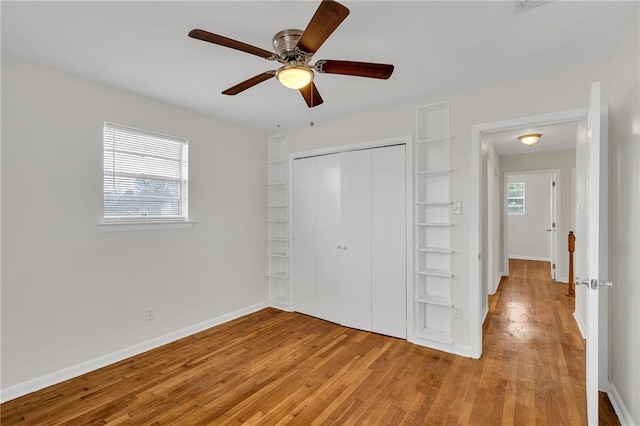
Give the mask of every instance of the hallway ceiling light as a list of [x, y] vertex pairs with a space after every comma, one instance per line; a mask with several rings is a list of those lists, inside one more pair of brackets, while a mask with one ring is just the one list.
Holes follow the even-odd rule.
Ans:
[[541, 135], [542, 134], [536, 133], [534, 134], [527, 134], [519, 136], [518, 139], [525, 145], [530, 146], [536, 143], [540, 139]]

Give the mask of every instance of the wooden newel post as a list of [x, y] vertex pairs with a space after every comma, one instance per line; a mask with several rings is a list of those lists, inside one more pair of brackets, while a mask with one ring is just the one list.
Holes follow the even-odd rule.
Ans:
[[569, 262], [569, 276], [568, 291], [567, 296], [575, 297], [574, 271], [573, 256], [575, 249], [575, 236], [573, 231], [569, 231], [568, 240]]

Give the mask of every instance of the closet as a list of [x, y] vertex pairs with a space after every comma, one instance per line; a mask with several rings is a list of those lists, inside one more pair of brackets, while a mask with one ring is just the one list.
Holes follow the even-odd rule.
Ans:
[[292, 215], [293, 224], [292, 263], [291, 267], [295, 310], [346, 326], [402, 338], [406, 338], [407, 281], [406, 272], [406, 157], [404, 144], [384, 147], [358, 150], [293, 160]]

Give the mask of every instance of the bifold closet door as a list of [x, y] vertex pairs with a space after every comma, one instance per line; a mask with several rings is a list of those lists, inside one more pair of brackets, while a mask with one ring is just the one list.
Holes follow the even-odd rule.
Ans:
[[340, 203], [340, 154], [328, 155], [295, 160], [293, 167], [293, 259], [294, 305], [296, 311], [338, 323], [340, 322], [341, 250], [340, 221], [341, 212]]
[[340, 324], [341, 304], [340, 294], [341, 282], [341, 263], [342, 247], [340, 243], [341, 239], [341, 177], [340, 154], [334, 154], [316, 157], [316, 194], [317, 208], [316, 215], [317, 231], [316, 235], [317, 241], [317, 267], [316, 271], [317, 285], [317, 317]]
[[293, 226], [292, 275], [294, 286], [294, 307], [296, 311], [359, 329], [372, 331], [406, 339], [406, 221], [405, 146], [395, 146], [347, 152], [295, 160], [293, 166]]
[[371, 239], [371, 150], [362, 150], [342, 153], [340, 162], [341, 170], [341, 208], [342, 247], [341, 313], [341, 324], [350, 327], [366, 330], [371, 330], [371, 278], [372, 274]]
[[371, 281], [371, 330], [383, 334], [406, 339], [406, 172], [405, 167], [406, 161], [405, 144], [371, 150]]
[[317, 316], [316, 253], [317, 242], [316, 233], [317, 224], [316, 175], [316, 158], [297, 159], [293, 163], [293, 237], [292, 276], [295, 284], [294, 291], [294, 305], [296, 311], [313, 316]]

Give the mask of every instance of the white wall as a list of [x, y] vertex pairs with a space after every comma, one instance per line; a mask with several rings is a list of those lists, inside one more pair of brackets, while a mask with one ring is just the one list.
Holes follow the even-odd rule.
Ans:
[[[265, 275], [266, 135], [153, 100], [8, 57], [2, 59], [2, 389], [267, 300]], [[102, 214], [102, 123], [106, 121], [178, 136], [189, 139], [189, 211], [198, 223], [191, 229], [99, 233], [97, 226]], [[155, 320], [145, 321], [144, 308], [155, 307]]]
[[508, 183], [524, 182], [525, 186], [525, 214], [507, 214], [508, 257], [514, 258], [549, 261], [551, 257], [550, 233], [546, 231], [551, 227], [551, 205], [550, 200], [551, 192], [550, 188], [552, 177], [550, 173], [531, 173], [515, 175], [508, 174]]
[[571, 178], [571, 170], [576, 167], [576, 150], [567, 150], [545, 153], [535, 153], [500, 157], [502, 173], [542, 170], [559, 169], [560, 211], [558, 217], [557, 230], [558, 234], [557, 281], [568, 282], [568, 232], [571, 231], [573, 206], [572, 201], [573, 188]]
[[636, 5], [638, 10], [634, 25], [619, 42], [619, 49], [609, 69], [612, 76], [610, 85], [604, 89], [609, 91], [611, 140], [610, 151], [610, 165], [611, 209], [610, 214], [611, 258], [611, 278], [615, 286], [610, 292], [612, 319], [610, 323], [613, 355], [610, 359], [612, 371], [610, 379], [614, 387], [614, 392], [620, 396], [628, 411], [627, 424], [640, 425], [640, 339], [640, 288], [639, 284], [640, 270], [640, 224], [638, 219], [640, 210], [640, 80], [640, 6]]
[[492, 141], [490, 135], [484, 133], [482, 141], [482, 167], [483, 195], [481, 200], [482, 206], [482, 218], [483, 233], [482, 249], [484, 254], [482, 268], [483, 272], [482, 307], [483, 314], [488, 313], [489, 305], [488, 295], [496, 292], [503, 272], [502, 263], [501, 242], [503, 238], [500, 223], [501, 188], [499, 183], [500, 169], [500, 158]]

